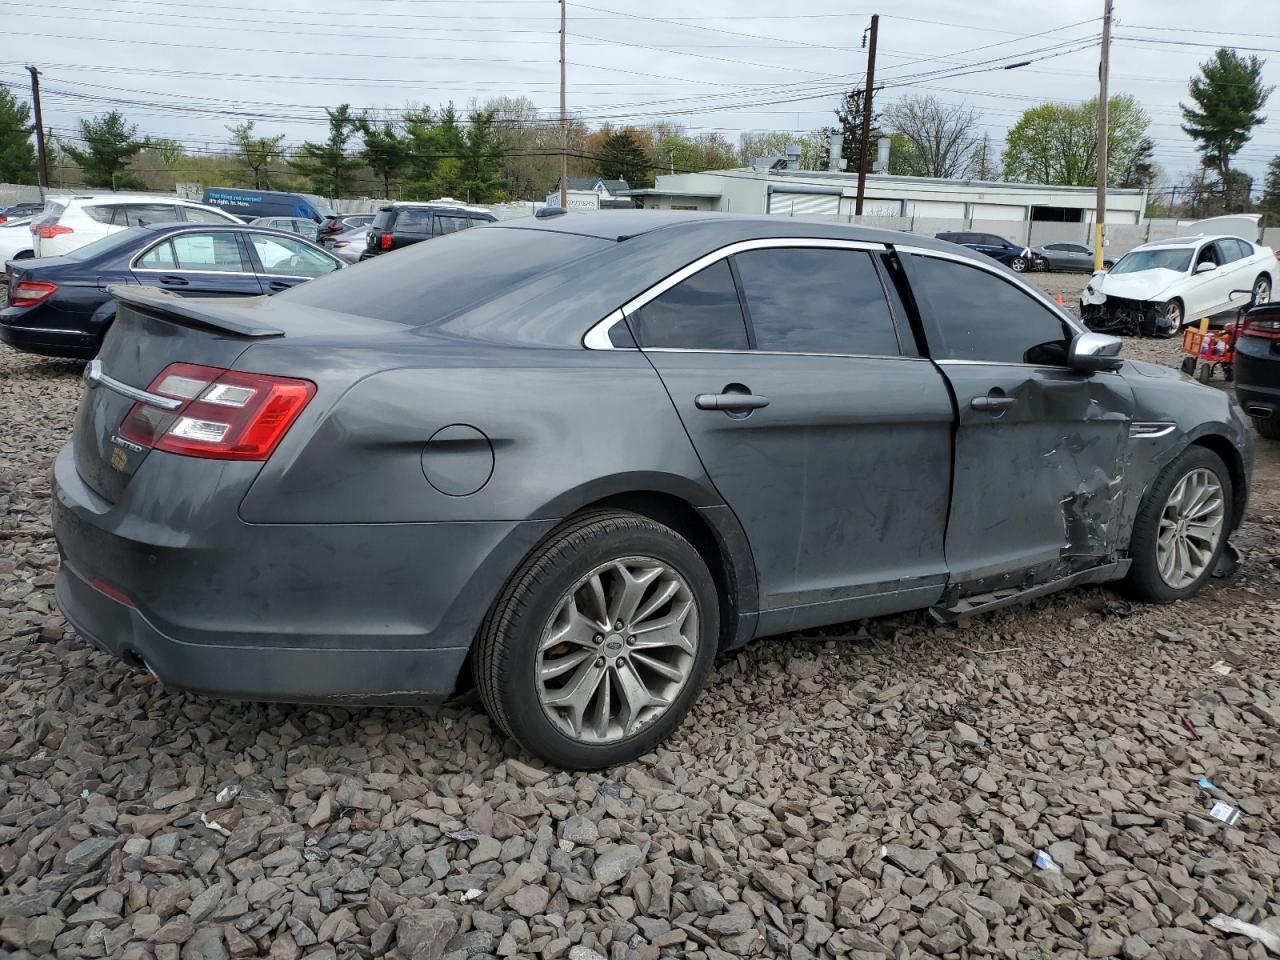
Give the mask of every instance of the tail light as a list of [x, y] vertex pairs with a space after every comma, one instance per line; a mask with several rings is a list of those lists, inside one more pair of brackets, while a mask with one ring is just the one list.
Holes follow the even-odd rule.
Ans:
[[40, 303], [52, 296], [57, 291], [57, 285], [49, 282], [25, 280], [21, 280], [12, 287], [9, 292], [9, 305], [13, 307], [30, 307]]
[[31, 227], [31, 232], [42, 239], [51, 239], [57, 236], [71, 234], [75, 232], [73, 228], [68, 226], [57, 224], [38, 225], [34, 224]]
[[1280, 319], [1252, 319], [1246, 318], [1243, 326], [1242, 335], [1256, 337], [1269, 340], [1280, 340]]
[[3, 214], [0, 214], [0, 224], [4, 224], [8, 221], [8, 217]]
[[389, 250], [391, 247], [393, 238], [391, 233], [383, 233], [380, 237], [379, 245], [382, 250]]
[[240, 372], [177, 362], [166, 367], [150, 384], [147, 391], [184, 402], [172, 412], [141, 402], [135, 403], [118, 429], [122, 438], [160, 451], [201, 458], [266, 461], [317, 390], [314, 384], [305, 380]]

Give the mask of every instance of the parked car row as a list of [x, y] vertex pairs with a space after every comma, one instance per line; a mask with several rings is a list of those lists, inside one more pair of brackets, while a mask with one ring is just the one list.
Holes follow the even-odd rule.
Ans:
[[[33, 219], [13, 219], [0, 224], [0, 263], [6, 263], [7, 304], [0, 311], [0, 340], [16, 348], [47, 355], [86, 358], [96, 355], [116, 314], [116, 302], [107, 288], [113, 284], [157, 287], [179, 297], [239, 297], [269, 295], [361, 260], [496, 219], [489, 211], [447, 199], [438, 202], [388, 204], [377, 214], [335, 214], [320, 197], [280, 192], [208, 188], [205, 204], [172, 196], [94, 194], [48, 197]], [[249, 211], [267, 211], [260, 216], [248, 217]]]

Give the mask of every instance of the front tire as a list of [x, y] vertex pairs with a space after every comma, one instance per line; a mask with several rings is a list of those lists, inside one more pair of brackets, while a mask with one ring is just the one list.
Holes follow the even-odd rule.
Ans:
[[1027, 260], [1023, 257], [1019, 256], [1012, 259], [1009, 265], [1012, 270], [1018, 273], [1022, 273], [1026, 271], [1027, 267]]
[[1211, 575], [1226, 544], [1233, 496], [1229, 473], [1221, 458], [1204, 447], [1192, 446], [1163, 469], [1142, 500], [1135, 522], [1130, 547], [1132, 562], [1126, 584], [1137, 599], [1163, 603], [1192, 597]]
[[527, 560], [507, 584], [481, 628], [473, 659], [478, 695], [494, 723], [527, 750], [557, 767], [595, 769], [624, 763], [652, 750], [682, 722], [710, 672], [719, 636], [719, 608], [715, 581], [698, 551], [673, 529], [640, 515], [613, 511], [588, 514], [557, 531]]
[[1175, 299], [1166, 304], [1165, 315], [1165, 320], [1171, 332], [1169, 336], [1175, 335], [1181, 331], [1183, 323], [1183, 307], [1180, 300]]

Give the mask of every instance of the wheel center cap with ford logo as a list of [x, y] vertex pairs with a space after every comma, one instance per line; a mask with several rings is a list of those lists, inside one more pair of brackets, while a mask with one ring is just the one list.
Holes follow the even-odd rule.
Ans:
[[611, 635], [606, 640], [603, 646], [608, 653], [615, 655], [622, 651], [624, 645], [622, 639], [616, 635]]

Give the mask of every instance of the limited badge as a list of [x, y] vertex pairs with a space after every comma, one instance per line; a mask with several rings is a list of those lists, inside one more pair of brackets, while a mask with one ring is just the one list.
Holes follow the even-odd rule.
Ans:
[[118, 471], [124, 472], [128, 459], [127, 453], [123, 448], [117, 447], [111, 451], [111, 465]]

